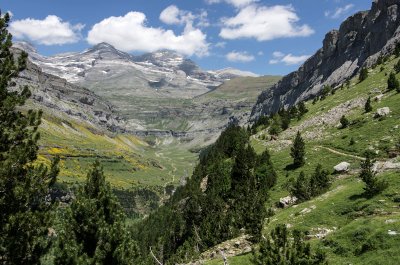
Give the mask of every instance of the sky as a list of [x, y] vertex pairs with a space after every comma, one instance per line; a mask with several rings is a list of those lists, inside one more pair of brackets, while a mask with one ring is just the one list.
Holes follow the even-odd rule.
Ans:
[[261, 75], [283, 75], [295, 70], [310, 56], [320, 48], [325, 34], [332, 29], [338, 29], [344, 19], [358, 11], [371, 9], [371, 0], [357, 0], [205, 0], [116, 0], [112, 1], [98, 0], [1, 0], [0, 5], [2, 12], [11, 12], [12, 18], [9, 28], [14, 37], [14, 41], [27, 41], [33, 44], [41, 54], [50, 55], [67, 52], [82, 51], [100, 42], [106, 42], [125, 52], [140, 54], [166, 49], [176, 51], [188, 57], [207, 70], [213, 70], [231, 67]]

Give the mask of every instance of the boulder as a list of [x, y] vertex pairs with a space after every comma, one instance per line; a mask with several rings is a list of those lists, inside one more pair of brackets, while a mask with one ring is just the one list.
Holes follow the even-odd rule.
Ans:
[[375, 112], [375, 117], [384, 117], [388, 115], [389, 115], [390, 111], [390, 108], [388, 107], [385, 107], [377, 109], [376, 114]]
[[378, 102], [382, 100], [380, 99], [382, 99], [384, 95], [382, 94], [380, 94], [374, 97], [374, 101]]
[[285, 196], [287, 197], [280, 198], [279, 201], [279, 206], [283, 208], [285, 208], [297, 202], [298, 198], [294, 196]]
[[335, 172], [341, 173], [342, 172], [347, 172], [349, 170], [350, 164], [347, 162], [342, 162], [337, 165], [335, 166], [334, 167]]

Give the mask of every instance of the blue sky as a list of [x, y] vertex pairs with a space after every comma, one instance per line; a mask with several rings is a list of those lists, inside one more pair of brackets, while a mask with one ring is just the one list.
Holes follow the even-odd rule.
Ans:
[[107, 1], [101, 0], [36, 0], [32, 1], [20, 0], [3, 0], [0, 7], [3, 12], [9, 11], [13, 14], [10, 28], [16, 40], [25, 40], [33, 43], [42, 54], [49, 55], [65, 52], [83, 50], [99, 42], [105, 41], [122, 50], [135, 54], [164, 49], [175, 50], [189, 57], [205, 69], [217, 69], [232, 67], [260, 74], [286, 74], [297, 69], [303, 61], [321, 47], [324, 36], [329, 30], [337, 28], [344, 19], [357, 11], [370, 9], [371, 1], [342, 0], [298, 0], [294, 1], [260, 0], [148, 0], [144, 1], [132, 0]]

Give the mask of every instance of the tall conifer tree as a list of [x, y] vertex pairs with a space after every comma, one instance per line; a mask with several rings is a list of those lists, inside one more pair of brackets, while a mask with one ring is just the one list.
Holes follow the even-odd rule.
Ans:
[[21, 92], [8, 90], [16, 84], [11, 79], [18, 77], [19, 73], [25, 69], [27, 54], [23, 52], [16, 59], [11, 51], [12, 37], [7, 29], [10, 18], [8, 14], [0, 15], [0, 264], [38, 264], [41, 258], [46, 252], [49, 246], [48, 230], [51, 226], [51, 212], [53, 203], [48, 200], [49, 188], [54, 184], [58, 171], [57, 165], [58, 159], [53, 162], [50, 169], [43, 165], [34, 163], [37, 157], [39, 135], [38, 128], [40, 124], [41, 112], [30, 110], [24, 114], [19, 109], [31, 95], [27, 87], [23, 88]]

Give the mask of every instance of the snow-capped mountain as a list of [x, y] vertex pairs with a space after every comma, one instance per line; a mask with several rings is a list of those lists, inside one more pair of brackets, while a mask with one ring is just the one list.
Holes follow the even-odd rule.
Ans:
[[[231, 68], [213, 72], [202, 70], [195, 62], [180, 55], [175, 52], [164, 50], [137, 56], [120, 51], [106, 43], [101, 43], [81, 52], [59, 54], [47, 57], [39, 54], [33, 46], [28, 43], [22, 42], [13, 46], [28, 52], [30, 60], [45, 72], [65, 79], [69, 82], [85, 87], [114, 105], [119, 114], [127, 121], [127, 128], [135, 130], [149, 129], [198, 130], [210, 127], [210, 110], [215, 109], [216, 116], [222, 113], [219, 109], [223, 107], [221, 102], [216, 104], [208, 102], [195, 105], [192, 100], [208, 92], [213, 91], [228, 79], [241, 76], [254, 76], [254, 74], [239, 71]], [[213, 128], [220, 126], [212, 124]]]
[[207, 92], [211, 89], [221, 85], [225, 80], [237, 77], [247, 76], [256, 77], [256, 74], [232, 68], [228, 68], [215, 71], [205, 71], [199, 68], [197, 64], [175, 52], [166, 50], [146, 54], [139, 56], [135, 56], [118, 50], [109, 44], [105, 43], [98, 44], [87, 50], [77, 53], [65, 53], [47, 57], [40, 55], [32, 45], [26, 42], [18, 42], [14, 46], [26, 51], [33, 62], [41, 67], [43, 71], [63, 78], [72, 83], [78, 83], [82, 85], [91, 87], [94, 82], [99, 86], [99, 82], [113, 80], [118, 82], [113, 85], [117, 85], [127, 86], [136, 91], [140, 88], [140, 94], [154, 96], [154, 92], [169, 96], [188, 98], [194, 97]]
[[104, 86], [98, 87], [103, 82], [113, 84], [114, 87], [120, 87], [124, 88], [128, 86], [131, 90], [142, 95], [155, 96], [155, 94], [160, 94], [164, 97], [169, 96], [185, 98], [190, 98], [207, 92], [212, 88], [219, 86], [223, 81], [223, 79], [211, 73], [202, 70], [192, 61], [172, 51], [162, 51], [141, 55], [143, 56], [134, 56], [116, 49], [112, 46], [106, 43], [101, 43], [89, 49], [79, 53], [69, 53], [46, 57], [37, 53], [36, 49], [26, 42], [15, 43], [16, 47], [27, 51], [32, 61], [43, 69], [43, 71], [63, 78], [72, 83], [78, 83], [85, 86], [92, 87], [95, 83], [98, 88], [94, 89], [101, 94], [101, 90]]

